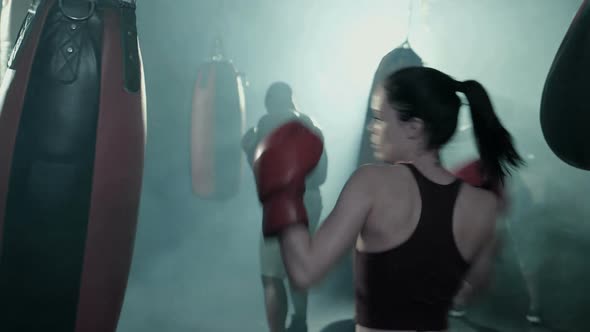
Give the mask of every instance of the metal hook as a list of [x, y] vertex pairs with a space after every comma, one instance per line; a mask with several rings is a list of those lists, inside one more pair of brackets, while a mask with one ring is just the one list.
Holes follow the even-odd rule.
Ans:
[[88, 15], [87, 15], [83, 17], [78, 17], [72, 16], [66, 13], [66, 12], [63, 5], [63, 0], [59, 0], [59, 7], [62, 14], [67, 18], [74, 21], [85, 21], [92, 17], [94, 13], [96, 8], [96, 4], [94, 0], [87, 0], [90, 4], [90, 9]]
[[405, 48], [409, 49], [413, 48], [411, 46], [408, 38], [406, 38], [404, 42], [400, 45], [401, 48]]

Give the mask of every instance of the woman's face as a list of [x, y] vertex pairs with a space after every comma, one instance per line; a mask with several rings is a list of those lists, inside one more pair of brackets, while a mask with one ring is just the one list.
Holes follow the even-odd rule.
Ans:
[[382, 87], [378, 87], [375, 91], [371, 99], [371, 107], [373, 114], [373, 120], [369, 128], [371, 135], [371, 145], [374, 151], [375, 158], [382, 161], [394, 163], [405, 160], [409, 155], [408, 153], [411, 147], [411, 141], [408, 136], [408, 131], [407, 124], [399, 119], [399, 114], [387, 101], [385, 91]]

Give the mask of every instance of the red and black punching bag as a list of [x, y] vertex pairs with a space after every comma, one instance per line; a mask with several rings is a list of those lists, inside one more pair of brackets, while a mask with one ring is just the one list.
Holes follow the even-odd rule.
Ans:
[[137, 36], [134, 0], [34, 0], [23, 24], [11, 55], [0, 93], [0, 331], [115, 332], [124, 298], [131, 263], [140, 198], [145, 144], [145, 105], [142, 63]]
[[357, 166], [364, 164], [377, 162], [373, 155], [370, 139], [370, 133], [366, 130], [371, 123], [373, 118], [373, 115], [371, 109], [371, 97], [378, 85], [389, 75], [398, 70], [408, 67], [419, 66], [423, 66], [422, 58], [412, 49], [407, 41], [401, 45], [388, 53], [381, 60], [375, 73], [369, 93], [368, 104], [366, 110], [366, 115], [362, 133], [360, 149], [357, 162]]
[[579, 169], [590, 170], [590, 102], [588, 90], [590, 85], [590, 4], [585, 0], [578, 11], [558, 50], [546, 80], [541, 101], [540, 118], [543, 135], [552, 152], [563, 161], [568, 164]]
[[228, 199], [237, 193], [241, 179], [242, 171], [241, 139], [245, 129], [245, 103], [244, 82], [231, 61], [223, 56], [220, 40], [218, 38], [213, 57], [198, 68], [193, 97], [191, 125], [191, 169], [193, 193], [202, 199]]

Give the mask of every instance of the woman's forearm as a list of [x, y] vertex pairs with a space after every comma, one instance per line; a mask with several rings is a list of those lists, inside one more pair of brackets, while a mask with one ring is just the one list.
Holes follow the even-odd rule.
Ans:
[[290, 280], [295, 287], [299, 289], [306, 289], [310, 287], [315, 280], [311, 262], [311, 237], [307, 228], [302, 225], [295, 225], [285, 230], [280, 236], [281, 253], [286, 270]]

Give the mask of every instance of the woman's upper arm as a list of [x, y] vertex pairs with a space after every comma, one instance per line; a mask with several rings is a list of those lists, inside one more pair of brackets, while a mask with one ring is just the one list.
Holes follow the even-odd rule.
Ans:
[[466, 279], [475, 284], [486, 284], [490, 276], [496, 254], [501, 243], [498, 238], [496, 228], [499, 211], [499, 203], [497, 199], [489, 194], [485, 199], [480, 209], [478, 209], [478, 219], [473, 221], [478, 225], [477, 232], [479, 233], [478, 240], [478, 249], [475, 256], [470, 270]]
[[334, 208], [318, 229], [315, 234], [312, 241], [312, 255], [316, 268], [316, 275], [320, 278], [325, 274], [334, 263], [354, 246], [357, 237], [361, 230], [370, 211], [372, 203], [371, 188], [373, 184], [375, 176], [375, 170], [370, 166], [362, 166], [352, 175], [343, 188]]

